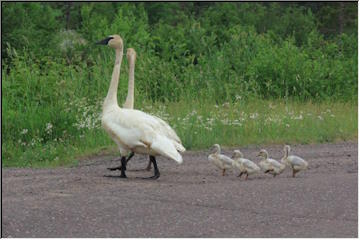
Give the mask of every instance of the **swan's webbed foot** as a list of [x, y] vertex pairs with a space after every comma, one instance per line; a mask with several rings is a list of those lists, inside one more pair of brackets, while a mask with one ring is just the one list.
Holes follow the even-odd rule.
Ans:
[[154, 176], [148, 177], [142, 177], [141, 179], [155, 180], [159, 178], [160, 176], [160, 174], [155, 174]]
[[111, 171], [120, 170], [121, 172], [121, 166], [117, 166], [119, 167], [106, 168]]

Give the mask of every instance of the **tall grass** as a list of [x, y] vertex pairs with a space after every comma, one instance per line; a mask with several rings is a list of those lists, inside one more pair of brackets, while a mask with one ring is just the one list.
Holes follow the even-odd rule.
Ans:
[[[206, 148], [216, 143], [226, 146], [245, 146], [251, 144], [290, 143], [308, 143], [355, 139], [357, 135], [357, 105], [352, 103], [313, 103], [287, 102], [280, 100], [272, 101], [256, 100], [243, 102], [239, 96], [237, 102], [218, 105], [212, 102], [188, 101], [182, 101], [175, 103], [145, 102], [137, 104], [137, 108], [160, 117], [168, 122], [176, 131], [188, 150]], [[72, 107], [80, 109], [79, 117], [75, 122], [75, 132], [66, 132], [55, 138], [51, 137], [57, 126], [52, 123], [43, 124], [44, 133], [43, 138], [49, 137], [46, 143], [35, 134], [33, 130], [25, 128], [18, 130], [16, 141], [4, 141], [3, 146], [3, 163], [5, 167], [13, 166], [22, 167], [29, 166], [33, 167], [54, 166], [76, 164], [79, 156], [98, 153], [102, 150], [107, 150], [114, 154], [118, 152], [115, 145], [100, 126], [99, 117], [99, 105], [87, 106], [83, 107], [82, 102], [78, 102]]]

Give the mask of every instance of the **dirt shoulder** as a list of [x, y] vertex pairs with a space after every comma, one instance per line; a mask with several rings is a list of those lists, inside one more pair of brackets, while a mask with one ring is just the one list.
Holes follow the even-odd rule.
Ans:
[[[110, 172], [105, 168], [119, 164], [113, 156], [100, 156], [82, 161], [79, 166], [70, 168], [42, 169], [17, 169], [7, 168], [2, 170], [2, 206], [3, 214], [2, 231], [3, 237], [357, 237], [358, 215], [357, 205], [358, 177], [358, 153], [357, 142], [343, 142], [332, 144], [302, 145], [292, 145], [293, 153], [307, 159], [311, 167], [308, 171], [299, 173], [296, 179], [292, 178], [290, 170], [275, 178], [262, 174], [250, 177], [248, 181], [240, 180], [236, 171], [230, 171], [222, 178], [221, 172], [207, 161], [208, 151], [188, 152], [184, 154], [184, 163], [180, 165], [168, 159], [157, 158], [161, 176], [157, 181], [137, 179], [136, 177], [152, 176], [152, 172], [140, 171], [127, 171], [128, 179], [103, 176], [108, 175], [118, 176], [120, 172]], [[148, 160], [139, 155], [129, 162], [128, 170], [145, 168]], [[260, 147], [240, 148], [248, 159], [255, 159]], [[282, 146], [271, 146], [267, 148], [272, 158], [279, 159], [282, 154]], [[223, 152], [231, 156], [231, 148]]]

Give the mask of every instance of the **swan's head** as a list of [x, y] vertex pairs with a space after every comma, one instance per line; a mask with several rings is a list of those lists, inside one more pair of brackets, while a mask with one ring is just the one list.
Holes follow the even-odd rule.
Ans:
[[114, 34], [116, 35], [111, 35], [100, 41], [95, 44], [103, 45], [107, 45], [112, 48], [117, 49], [122, 49], [123, 47], [123, 42], [122, 38], [118, 35]]
[[263, 157], [263, 158], [267, 159], [268, 157], [268, 152], [264, 149], [260, 150], [260, 151], [257, 156]]
[[128, 48], [127, 50], [127, 54], [126, 54], [128, 61], [132, 60], [135, 61], [136, 57], [136, 51], [132, 48]]
[[285, 145], [283, 150], [284, 150], [285, 153], [289, 153], [291, 149], [289, 145]]
[[243, 153], [239, 150], [234, 150], [232, 157], [234, 159], [243, 158]]
[[211, 149], [211, 152], [217, 153], [215, 152], [220, 153], [220, 145], [219, 144], [215, 144], [211, 147], [210, 151]]

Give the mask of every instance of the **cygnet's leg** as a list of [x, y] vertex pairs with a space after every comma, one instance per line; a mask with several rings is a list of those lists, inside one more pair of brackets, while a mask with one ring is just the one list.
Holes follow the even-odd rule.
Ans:
[[246, 180], [248, 179], [248, 173], [246, 173], [245, 181]]
[[293, 172], [292, 177], [295, 178], [295, 174], [299, 171], [294, 169], [293, 168]]
[[[121, 172], [121, 166], [123, 165], [121, 165], [117, 167], [107, 168], [107, 169], [111, 171], [120, 170]], [[126, 160], [126, 164], [134, 155], [134, 152], [131, 152]]]
[[225, 173], [226, 169], [223, 169], [222, 174], [222, 176], [225, 176]]
[[155, 156], [151, 156], [150, 154], [150, 162], [153, 164], [154, 168], [154, 176], [146, 178], [146, 177], [142, 179], [156, 179], [160, 177], [160, 173], [158, 168], [157, 165], [157, 164]]
[[241, 173], [237, 176], [240, 177], [241, 179], [241, 177], [243, 173], [244, 172], [239, 172]]

